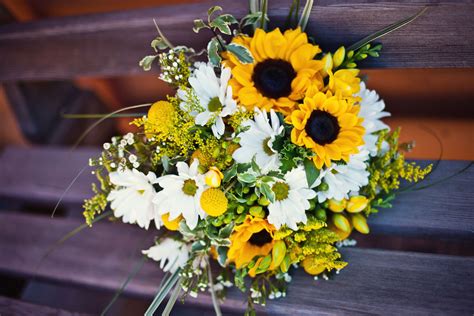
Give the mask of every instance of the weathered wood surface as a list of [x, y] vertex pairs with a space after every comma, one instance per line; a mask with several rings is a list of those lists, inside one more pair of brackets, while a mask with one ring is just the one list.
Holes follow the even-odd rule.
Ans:
[[[208, 8], [219, 3], [228, 12], [240, 17], [247, 13], [247, 1], [220, 0], [189, 4], [171, 5], [154, 8], [111, 13], [48, 19], [29, 23], [3, 25], [0, 29], [0, 81], [61, 79], [79, 76], [107, 76], [138, 73], [142, 71], [138, 66], [138, 61], [145, 55], [153, 53], [148, 43], [157, 35], [151, 19], [155, 18], [167, 37], [176, 44], [184, 44], [198, 48], [202, 47], [211, 35], [204, 32], [198, 36], [192, 32], [192, 20], [205, 16]], [[389, 24], [411, 15], [428, 5], [428, 11], [414, 23], [395, 32], [380, 41], [384, 44], [383, 56], [363, 64], [368, 67], [474, 67], [474, 19], [474, 4], [469, 0], [449, 1], [421, 0], [415, 1], [319, 0], [313, 9], [308, 31], [324, 49], [333, 49], [340, 45], [348, 45]], [[278, 23], [285, 21], [291, 0], [276, 0], [271, 2], [269, 10], [272, 20]]]
[[52, 315], [61, 316], [81, 316], [87, 314], [74, 313], [67, 311], [39, 305], [29, 303], [5, 297], [0, 296], [0, 315], [5, 316], [29, 316], [33, 315], [38, 316], [54, 316]]
[[[448, 237], [465, 240], [474, 240], [474, 214], [471, 209], [474, 204], [474, 166], [461, 174], [441, 184], [419, 191], [402, 193], [397, 196], [392, 209], [381, 209], [381, 213], [371, 216], [369, 223], [373, 233], [382, 234], [397, 234], [424, 237]], [[63, 148], [45, 147], [21, 148], [9, 147], [0, 154], [0, 197], [46, 202], [54, 205], [71, 181], [83, 167], [87, 165], [89, 157], [94, 157], [99, 153], [99, 149], [78, 149], [73, 152]], [[84, 199], [90, 197], [92, 193], [90, 185], [94, 180], [94, 176], [90, 174], [89, 168], [77, 180], [65, 196], [64, 202], [81, 204]], [[421, 186], [446, 177], [465, 167], [470, 162], [462, 161], [442, 161], [436, 171]]]
[[[265, 311], [272, 315], [287, 315], [298, 311], [298, 315], [331, 314], [445, 314], [470, 315], [474, 309], [474, 258], [362, 249], [343, 249], [343, 256], [351, 264], [331, 281], [315, 280], [297, 269], [285, 300], [269, 301]], [[0, 272], [60, 282], [104, 289], [112, 291], [119, 287], [129, 272], [140, 260], [140, 250], [152, 244], [154, 229], [147, 232], [130, 225], [105, 223], [98, 223], [91, 229], [73, 237], [49, 256], [37, 270], [38, 262], [50, 245], [63, 235], [77, 226], [79, 221], [67, 219], [51, 219], [37, 216], [0, 213]], [[152, 298], [163, 275], [155, 263], [147, 261], [141, 271], [126, 289], [126, 294]], [[230, 311], [242, 311], [245, 307], [242, 294], [231, 290], [223, 309]], [[192, 299], [187, 302], [198, 306], [207, 306], [211, 305], [209, 295], [201, 293], [198, 299]], [[23, 233], [18, 235], [20, 228]]]

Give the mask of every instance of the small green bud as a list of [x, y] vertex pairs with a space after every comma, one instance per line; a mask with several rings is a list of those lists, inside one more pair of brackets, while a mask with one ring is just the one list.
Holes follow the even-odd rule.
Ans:
[[243, 187], [242, 192], [245, 194], [249, 193], [250, 189], [249, 187]]
[[245, 207], [241, 205], [239, 205], [236, 210], [237, 214], [241, 214], [245, 211]]
[[317, 203], [313, 200], [311, 200], [309, 201], [310, 205], [310, 208], [308, 209], [313, 210], [315, 208], [316, 204]]
[[212, 155], [213, 158], [218, 158], [220, 154], [220, 148], [218, 147], [216, 147], [213, 152]]
[[325, 210], [321, 208], [317, 208], [315, 214], [317, 218], [318, 219], [324, 221], [328, 220], [327, 219], [327, 215]]
[[262, 206], [254, 206], [249, 209], [249, 212], [252, 216], [260, 218], [264, 218], [265, 217], [265, 213]]
[[263, 206], [267, 206], [271, 203], [270, 202], [266, 197], [262, 195], [258, 201], [258, 204]]
[[326, 183], [322, 183], [318, 186], [317, 190], [318, 188], [318, 191], [327, 191], [329, 189], [329, 185]]

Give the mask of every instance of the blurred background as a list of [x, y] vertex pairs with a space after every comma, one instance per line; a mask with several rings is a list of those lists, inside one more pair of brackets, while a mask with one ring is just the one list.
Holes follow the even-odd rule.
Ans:
[[[0, 151], [9, 148], [34, 148], [38, 145], [65, 146], [73, 144], [78, 138], [94, 121], [87, 119], [64, 119], [63, 114], [81, 114], [108, 113], [126, 106], [154, 102], [174, 93], [167, 84], [159, 80], [157, 68], [145, 73], [139, 69], [137, 60], [137, 69], [130, 75], [110, 76], [79, 76], [66, 80], [0, 80]], [[417, 159], [438, 159], [442, 153], [442, 159], [457, 160], [474, 160], [474, 68], [458, 69], [450, 68], [370, 69], [363, 71], [370, 89], [375, 89], [385, 101], [387, 110], [393, 115], [385, 121], [393, 128], [402, 127], [401, 140], [405, 142], [416, 140], [416, 147], [406, 156]], [[0, 0], [0, 26], [42, 20], [54, 17], [76, 16], [125, 10], [156, 7], [170, 2], [161, 0], [76, 0], [72, 1], [58, 0]], [[0, 274], [0, 295], [21, 298], [27, 301], [87, 313], [99, 313], [110, 299], [111, 294], [91, 289], [78, 288], [38, 281], [24, 282], [20, 277]], [[133, 131], [128, 118], [116, 118], [107, 121], [91, 132], [81, 145], [97, 149], [113, 135]], [[0, 206], [6, 209], [22, 208], [34, 213], [49, 213], [54, 203], [50, 200], [34, 199], [31, 204], [20, 203], [14, 199], [1, 199]], [[128, 297], [120, 299], [112, 314], [131, 314], [135, 311], [145, 309], [150, 300]], [[80, 203], [71, 203], [76, 218], [80, 217]], [[78, 170], [73, 170], [60, 179], [71, 179]], [[173, 3], [189, 3], [200, 1], [174, 0]], [[68, 209], [59, 209], [59, 215], [68, 214]], [[143, 47], [143, 55], [147, 55], [149, 47]], [[423, 249], [423, 242], [417, 245]]]

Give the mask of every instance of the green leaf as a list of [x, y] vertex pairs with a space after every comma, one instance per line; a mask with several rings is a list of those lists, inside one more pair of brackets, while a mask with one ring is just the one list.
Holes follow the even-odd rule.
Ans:
[[273, 191], [271, 189], [270, 185], [266, 183], [262, 183], [260, 187], [261, 192], [262, 192], [267, 199], [272, 203], [274, 203], [275, 199], [275, 195]]
[[227, 35], [231, 35], [231, 30], [227, 23], [218, 17], [219, 18], [214, 19], [210, 24], [211, 27], [219, 29], [220, 32]]
[[212, 15], [213, 14], [218, 11], [222, 11], [222, 7], [218, 6], [211, 6], [213, 7], [209, 8], [208, 13], [208, 17], [209, 21]]
[[204, 23], [202, 19], [196, 19], [195, 21], [194, 19], [194, 25], [193, 30], [196, 34], [197, 33], [202, 29], [207, 28], [209, 27]]
[[271, 254], [268, 254], [260, 263], [256, 271], [256, 274], [262, 273], [266, 271], [270, 266], [272, 259], [272, 258]]
[[220, 239], [221, 238], [229, 238], [229, 237], [232, 232], [234, 225], [233, 223], [229, 223], [220, 230], [218, 235]]
[[226, 183], [230, 181], [230, 180], [236, 176], [237, 172], [237, 165], [234, 164], [232, 167], [224, 171], [223, 174], [224, 175], [223, 182]]
[[309, 159], [305, 159], [304, 162], [304, 170], [305, 168], [307, 182], [309, 187], [311, 188], [314, 184], [319, 176], [320, 172], [321, 171], [317, 169], [313, 161]]
[[229, 14], [222, 14], [224, 15], [220, 15], [218, 18], [223, 20], [225, 22], [229, 24], [238, 24], [238, 22], [236, 18], [233, 15]]
[[205, 242], [201, 240], [194, 242], [191, 247], [191, 251], [194, 252], [201, 251], [207, 248], [207, 246]]
[[233, 43], [226, 45], [226, 49], [235, 55], [239, 60], [241, 62], [244, 64], [252, 63], [255, 61], [254, 60], [249, 50], [245, 47], [239, 44]]
[[347, 50], [356, 50], [375, 40], [384, 36], [408, 24], [412, 22], [424, 13], [427, 9], [427, 6], [414, 15], [401, 20], [390, 25], [378, 31], [373, 33], [357, 42], [348, 47]]
[[218, 259], [218, 263], [223, 267], [225, 267], [227, 259], [228, 248], [227, 247], [219, 246], [218, 248], [217, 246]]
[[244, 183], [251, 184], [255, 183], [256, 179], [255, 175], [254, 175], [250, 173], [245, 173], [241, 174], [237, 174], [239, 175], [237, 177], [239, 181]]
[[207, 49], [209, 62], [214, 66], [218, 67], [220, 64], [222, 59], [221, 58], [219, 54], [219, 44], [218, 39], [214, 37], [211, 40], [208, 44]]
[[155, 50], [156, 53], [159, 50], [164, 50], [170, 47], [168, 47], [168, 46], [162, 37], [157, 37], [151, 42], [150, 46]]
[[143, 68], [144, 71], [149, 71], [151, 68], [152, 64], [154, 61], [158, 56], [159, 55], [148, 55], [150, 56], [146, 56], [139, 62], [139, 66]]
[[249, 163], [244, 163], [240, 164], [237, 164], [237, 173], [243, 173], [248, 170], [251, 166], [251, 164]]
[[164, 155], [163, 155], [161, 159], [162, 165], [163, 165], [163, 169], [167, 172], [169, 172], [170, 168], [170, 160], [168, 156]]
[[261, 174], [261, 170], [260, 168], [256, 162], [256, 158], [255, 155], [252, 159], [251, 164], [252, 169], [255, 173], [260, 174]]

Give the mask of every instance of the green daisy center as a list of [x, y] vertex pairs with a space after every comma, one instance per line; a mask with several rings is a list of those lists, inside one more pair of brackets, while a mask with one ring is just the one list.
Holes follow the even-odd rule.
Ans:
[[270, 144], [268, 144], [271, 139], [272, 138], [268, 137], [263, 140], [262, 148], [263, 146], [263, 151], [269, 156], [271, 156], [275, 154], [269, 145]]
[[272, 187], [272, 191], [273, 191], [275, 195], [275, 199], [278, 201], [284, 200], [288, 197], [289, 191], [289, 187], [286, 183], [282, 182], [276, 182]]
[[195, 195], [197, 190], [197, 186], [195, 180], [190, 179], [186, 179], [188, 180], [185, 180], [183, 185], [182, 190], [186, 195], [193, 196]]
[[215, 97], [211, 99], [208, 104], [208, 111], [212, 112], [216, 112], [221, 110], [223, 106], [218, 97]]

